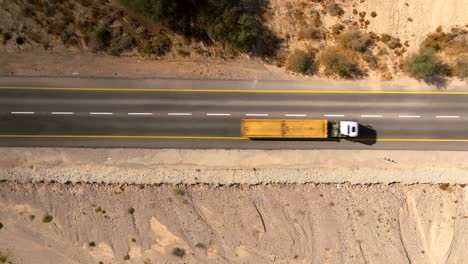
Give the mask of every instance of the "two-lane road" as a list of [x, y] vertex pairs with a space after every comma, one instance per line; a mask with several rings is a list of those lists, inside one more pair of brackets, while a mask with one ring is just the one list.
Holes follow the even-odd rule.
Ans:
[[[452, 93], [448, 92], [424, 93], [395, 91], [391, 92], [290, 89], [252, 88], [249, 83], [223, 81], [224, 87], [217, 88], [205, 81], [195, 81], [191, 88], [182, 88], [164, 81], [165, 85], [158, 86], [125, 80], [127, 88], [114, 84], [115, 80], [109, 78], [107, 87], [103, 79], [87, 79], [85, 88], [81, 79], [69, 79], [69, 86], [44, 83], [43, 78], [35, 81], [41, 85], [34, 85], [34, 78], [28, 83], [10, 83], [3, 78], [0, 90], [0, 146], [85, 146], [89, 147], [212, 148], [310, 149], [327, 148], [358, 149], [433, 149], [466, 150], [468, 146], [468, 93], [462, 92]], [[253, 141], [240, 137], [240, 122], [241, 118], [301, 118], [343, 120], [357, 120], [361, 125], [372, 127], [364, 132], [358, 142], [312, 141]]]

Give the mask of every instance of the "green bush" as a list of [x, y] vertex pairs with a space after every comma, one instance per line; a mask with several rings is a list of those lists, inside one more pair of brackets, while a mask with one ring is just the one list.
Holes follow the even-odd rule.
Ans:
[[313, 65], [313, 60], [312, 56], [304, 51], [300, 50], [295, 50], [289, 57], [287, 61], [286, 69], [293, 72], [304, 74], [310, 73], [311, 66]]
[[359, 68], [358, 64], [353, 60], [351, 55], [349, 52], [345, 52], [337, 49], [330, 49], [325, 51], [321, 58], [321, 60], [325, 68], [327, 74], [335, 74], [343, 78], [348, 79], [352, 79], [357, 78], [362, 76], [362, 72]]
[[107, 48], [110, 44], [111, 38], [111, 33], [104, 27], [98, 27], [93, 33], [93, 38], [94, 48], [97, 50], [103, 50]]
[[449, 70], [446, 64], [442, 63], [442, 61], [437, 56], [435, 51], [431, 49], [422, 49], [418, 53], [411, 56], [408, 59], [405, 63], [405, 69], [408, 74], [412, 77], [418, 80], [424, 80], [426, 81], [438, 77], [442, 77], [446, 76], [450, 74]]
[[222, 43], [226, 48], [249, 53], [253, 53], [257, 55], [273, 55], [277, 49], [278, 40], [262, 23], [260, 19], [266, 8], [266, 4], [260, 4], [255, 0], [234, 1], [232, 0], [211, 0], [199, 1], [177, 0], [119, 0], [126, 6], [136, 13], [141, 14], [155, 22], [163, 23], [168, 26], [173, 30], [180, 33], [189, 38], [194, 38], [209, 43], [216, 41]]
[[344, 33], [340, 37], [340, 42], [343, 47], [354, 50], [360, 52], [365, 52], [367, 49], [372, 43], [372, 41], [368, 34], [358, 31], [352, 31]]

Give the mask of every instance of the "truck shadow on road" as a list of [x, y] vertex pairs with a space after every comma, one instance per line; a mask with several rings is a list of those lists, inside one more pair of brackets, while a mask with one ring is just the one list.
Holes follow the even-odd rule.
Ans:
[[361, 124], [360, 123], [358, 128], [359, 134], [359, 136], [355, 138], [347, 138], [347, 140], [351, 142], [360, 143], [366, 145], [373, 145], [377, 143], [377, 131], [371, 126], [365, 126]]

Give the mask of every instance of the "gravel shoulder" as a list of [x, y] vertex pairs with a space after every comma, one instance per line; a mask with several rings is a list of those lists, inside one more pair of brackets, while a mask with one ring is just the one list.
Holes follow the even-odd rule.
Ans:
[[435, 151], [420, 151], [312, 150], [199, 150], [167, 149], [153, 150], [131, 149], [91, 149], [45, 148], [0, 148], [0, 180], [24, 182], [55, 181], [60, 183], [71, 182], [91, 182], [148, 184], [163, 183], [176, 184], [180, 183], [191, 184], [199, 183], [220, 185], [241, 184], [300, 183], [342, 183], [347, 182], [355, 184], [363, 183], [402, 183], [406, 184], [423, 183], [468, 183], [468, 166], [466, 162], [466, 152]]

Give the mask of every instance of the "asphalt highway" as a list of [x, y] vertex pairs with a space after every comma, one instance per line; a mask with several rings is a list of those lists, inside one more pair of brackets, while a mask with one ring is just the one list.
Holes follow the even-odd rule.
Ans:
[[[429, 92], [345, 90], [292, 89], [284, 82], [278, 82], [277, 86], [252, 86], [252, 82], [206, 81], [192, 81], [190, 87], [181, 87], [185, 82], [164, 80], [158, 83], [124, 80], [117, 86], [114, 79], [69, 79], [61, 83], [56, 80], [30, 78], [16, 79], [0, 78], [0, 146], [40, 146], [95, 147], [195, 148], [260, 149], [413, 149], [468, 150], [468, 92]], [[327, 141], [306, 140], [300, 141], [268, 140], [250, 140], [240, 137], [240, 120], [244, 118], [286, 118], [344, 120], [357, 120], [360, 124], [361, 137], [355, 140]]]

